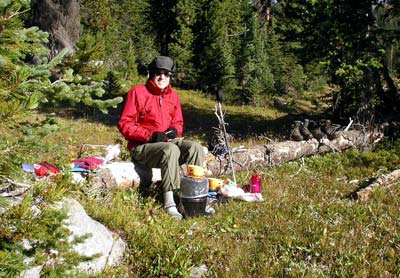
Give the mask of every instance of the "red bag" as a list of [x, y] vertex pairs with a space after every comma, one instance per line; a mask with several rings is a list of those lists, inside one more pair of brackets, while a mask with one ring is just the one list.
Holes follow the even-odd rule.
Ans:
[[56, 166], [52, 165], [45, 161], [43, 161], [33, 165], [34, 169], [34, 173], [38, 176], [44, 176], [53, 175], [59, 173], [59, 169]]

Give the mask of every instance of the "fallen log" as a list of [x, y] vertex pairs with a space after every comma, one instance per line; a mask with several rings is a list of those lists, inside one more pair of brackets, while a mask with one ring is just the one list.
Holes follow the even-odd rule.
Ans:
[[396, 183], [400, 181], [400, 169], [399, 169], [387, 174], [383, 174], [379, 176], [376, 180], [367, 186], [357, 190], [352, 195], [356, 200], [365, 201], [369, 199], [370, 194], [375, 188], [380, 187], [389, 187]]
[[[306, 141], [286, 141], [247, 147], [237, 147], [232, 149], [233, 163], [236, 171], [250, 170], [255, 168], [273, 166], [286, 162], [299, 159], [310, 155], [321, 154], [333, 151], [341, 152], [343, 150], [351, 148], [363, 149], [371, 146], [382, 138], [382, 134], [378, 133], [370, 133], [352, 130], [338, 132], [337, 138], [330, 141], [328, 139], [320, 141], [313, 139]], [[140, 164], [126, 161], [124, 162], [113, 162], [105, 166], [100, 173], [96, 174], [93, 180], [93, 187], [98, 188], [109, 189], [113, 187], [122, 188], [137, 187], [141, 184], [150, 184], [161, 179], [161, 175], [158, 169], [150, 169]], [[231, 172], [228, 155], [212, 156], [207, 161], [207, 175], [215, 177], [230, 174]], [[185, 172], [185, 166], [183, 166], [181, 171]]]
[[92, 183], [92, 187], [95, 189], [112, 189], [110, 188], [126, 189], [132, 187], [138, 187], [142, 184], [144, 185], [148, 185], [154, 182], [161, 180], [161, 173], [160, 169], [156, 168], [149, 168], [139, 163], [133, 163], [130, 161], [124, 161], [120, 162], [112, 162], [107, 164], [102, 167], [100, 172], [94, 175]]
[[[341, 131], [337, 133], [336, 139], [331, 140], [323, 139], [319, 142], [316, 138], [305, 141], [286, 141], [248, 147], [238, 147], [232, 149], [233, 161], [235, 171], [240, 171], [258, 168], [278, 165], [282, 163], [299, 159], [308, 156], [330, 152], [340, 152], [346, 149], [355, 148], [363, 150], [372, 146], [383, 138], [382, 133], [371, 133], [362, 131], [353, 130], [349, 131]], [[207, 167], [213, 176], [218, 176], [231, 174], [231, 170], [227, 154], [215, 157], [207, 163]]]

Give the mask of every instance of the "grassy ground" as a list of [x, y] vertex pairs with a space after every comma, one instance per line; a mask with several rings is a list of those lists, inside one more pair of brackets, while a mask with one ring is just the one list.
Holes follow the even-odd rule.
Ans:
[[[262, 174], [262, 192], [265, 202], [249, 203], [233, 200], [215, 205], [216, 215], [191, 218], [178, 222], [164, 213], [159, 204], [151, 198], [140, 199], [135, 189], [112, 191], [104, 196], [89, 196], [75, 189], [70, 192], [80, 200], [90, 215], [121, 235], [127, 242], [129, 248], [123, 263], [118, 267], [108, 269], [97, 277], [188, 277], [193, 266], [206, 265], [210, 277], [400, 277], [400, 227], [400, 186], [396, 184], [388, 188], [375, 189], [369, 202], [356, 202], [350, 198], [351, 192], [364, 185], [367, 179], [400, 167], [400, 144], [388, 144], [376, 149], [361, 154], [354, 151], [305, 158], [304, 162], [298, 161], [287, 163], [273, 168], [253, 169]], [[30, 162], [45, 160], [59, 165], [66, 164], [76, 156], [82, 144], [109, 144], [122, 139], [112, 119], [108, 121], [56, 116], [46, 128], [42, 128], [42, 143], [32, 141], [40, 134], [29, 134], [25, 136], [28, 148], [20, 156], [14, 155], [14, 166], [23, 161]], [[300, 116], [291, 116], [270, 107], [236, 107], [224, 105], [229, 130], [233, 130], [241, 137], [235, 141], [241, 144], [265, 143], [265, 137], [277, 139], [284, 138], [291, 120]], [[181, 96], [186, 124], [187, 137], [205, 143], [210, 128], [217, 125], [213, 110], [215, 101], [203, 98], [198, 92], [182, 92]], [[8, 133], [8, 150], [18, 135], [12, 135], [10, 130], [4, 128], [2, 138]], [[238, 183], [248, 183], [248, 173], [237, 173]], [[44, 120], [43, 115], [36, 115], [33, 122]], [[128, 154], [124, 151], [122, 158], [128, 159]]]

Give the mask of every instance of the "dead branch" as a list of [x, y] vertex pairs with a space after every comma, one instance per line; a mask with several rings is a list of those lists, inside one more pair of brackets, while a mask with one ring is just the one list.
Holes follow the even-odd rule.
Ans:
[[379, 187], [389, 187], [396, 183], [400, 181], [400, 169], [395, 170], [390, 173], [380, 175], [376, 180], [367, 186], [360, 189], [359, 189], [352, 194], [351, 195], [356, 199], [362, 201], [367, 201], [369, 198], [370, 193], [376, 188]]
[[28, 190], [31, 186], [31, 185], [18, 182], [6, 177], [0, 176], [0, 181], [3, 183], [9, 184], [7, 186], [0, 188], [0, 195], [3, 197], [12, 197], [16, 196], [21, 195]]

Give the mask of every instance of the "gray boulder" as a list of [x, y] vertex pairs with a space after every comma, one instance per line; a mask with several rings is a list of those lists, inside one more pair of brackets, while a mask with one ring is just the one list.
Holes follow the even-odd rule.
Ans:
[[[96, 256], [91, 260], [80, 263], [77, 267], [78, 270], [89, 274], [95, 274], [101, 272], [107, 266], [117, 265], [122, 259], [126, 248], [126, 243], [116, 234], [107, 229], [104, 225], [89, 217], [79, 202], [71, 198], [67, 198], [59, 204], [59, 208], [64, 207], [67, 209], [68, 217], [65, 221], [67, 226], [72, 234], [70, 240], [77, 236], [89, 235], [89, 237], [82, 242], [74, 245], [73, 249], [81, 255], [88, 256]], [[36, 266], [21, 273], [20, 277], [27, 278], [40, 278], [40, 272], [43, 266]]]
[[82, 236], [86, 234], [90, 234], [93, 235], [86, 239], [83, 243], [79, 243], [73, 246], [75, 251], [82, 255], [88, 256], [92, 256], [98, 253], [100, 256], [90, 261], [80, 263], [78, 267], [79, 269], [88, 273], [95, 273], [100, 272], [107, 266], [116, 265], [122, 259], [127, 244], [116, 234], [111, 232], [102, 224], [94, 220], [87, 215], [83, 207], [75, 199], [67, 199], [62, 203], [67, 207], [68, 217], [66, 220], [69, 229], [72, 233], [72, 236]]

